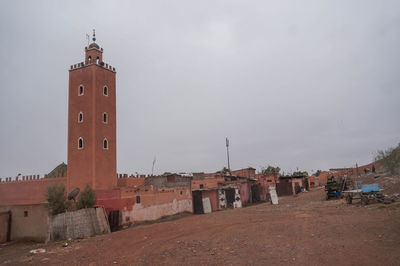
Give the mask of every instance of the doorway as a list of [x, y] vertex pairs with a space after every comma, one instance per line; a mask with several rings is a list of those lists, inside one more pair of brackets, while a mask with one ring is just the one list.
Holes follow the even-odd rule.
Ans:
[[109, 223], [111, 232], [113, 232], [119, 230], [120, 222], [120, 211], [118, 210], [114, 210], [116, 211], [110, 211], [109, 215], [108, 216]]
[[194, 214], [203, 214], [204, 212], [202, 198], [202, 191], [194, 191], [192, 192], [193, 200], [193, 210]]
[[253, 184], [251, 187], [252, 199], [252, 203], [256, 203], [261, 201], [262, 189], [262, 188], [261, 184]]
[[233, 204], [235, 200], [235, 189], [233, 188], [227, 188], [229, 189], [225, 189], [225, 193], [227, 202], [227, 207], [229, 208], [233, 208], [234, 206]]

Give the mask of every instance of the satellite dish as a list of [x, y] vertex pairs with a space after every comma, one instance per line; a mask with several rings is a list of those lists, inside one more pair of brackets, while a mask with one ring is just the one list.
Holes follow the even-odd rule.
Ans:
[[78, 188], [73, 189], [71, 192], [70, 192], [68, 196], [68, 200], [74, 200], [74, 202], [76, 198], [80, 191], [80, 189]]

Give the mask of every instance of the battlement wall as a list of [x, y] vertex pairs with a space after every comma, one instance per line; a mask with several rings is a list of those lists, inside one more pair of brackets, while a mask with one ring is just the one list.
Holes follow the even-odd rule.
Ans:
[[23, 176], [14, 180], [11, 178], [6, 178], [7, 181], [3, 182], [0, 182], [0, 206], [21, 205], [38, 204], [42, 203], [46, 201], [45, 193], [46, 193], [48, 187], [57, 184], [62, 184], [66, 185], [66, 177], [62, 177], [42, 178], [38, 175], [31, 175], [29, 176]]
[[129, 177], [128, 174], [117, 174], [117, 187], [144, 187], [145, 185], [145, 179], [146, 179], [144, 175], [138, 175], [134, 176], [132, 173]]
[[81, 62], [70, 66], [70, 71], [85, 67], [92, 65], [96, 65], [101, 66], [101, 67], [113, 72], [116, 72], [116, 69], [110, 65], [106, 63], [102, 62], [99, 62], [93, 61], [89, 63], [87, 63]]
[[64, 172], [60, 172], [55, 175], [57, 176], [52, 177], [48, 177], [47, 174], [40, 176], [39, 174], [31, 175], [25, 175], [23, 176], [19, 175], [13, 178], [11, 177], [0, 178], [0, 183], [5, 182], [18, 182], [25, 181], [40, 180], [48, 178], [56, 178], [65, 177], [67, 176], [67, 172], [65, 170]]

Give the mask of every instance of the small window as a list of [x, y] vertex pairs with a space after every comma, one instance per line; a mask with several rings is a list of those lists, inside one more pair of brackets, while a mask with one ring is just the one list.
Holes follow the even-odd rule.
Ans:
[[104, 96], [108, 96], [108, 87], [106, 86], [104, 86], [103, 90], [103, 94]]
[[107, 139], [104, 139], [103, 142], [103, 149], [108, 149], [108, 143]]
[[83, 149], [83, 138], [80, 137], [78, 140], [78, 149]]
[[183, 191], [180, 191], [180, 195], [183, 195]]
[[103, 118], [102, 119], [103, 123], [106, 123], [104, 124], [108, 123], [108, 118], [107, 113], [103, 113]]
[[136, 196], [136, 203], [139, 204], [140, 202], [140, 196]]
[[92, 59], [90, 55], [88, 58], [88, 63], [90, 64], [91, 63], [91, 59]]
[[99, 57], [97, 57], [96, 60], [96, 64], [99, 64]]
[[78, 123], [82, 123], [83, 121], [83, 113], [81, 112], [79, 112], [78, 117]]
[[200, 184], [200, 189], [203, 189], [204, 185], [202, 184]]
[[78, 95], [80, 96], [84, 95], [84, 89], [83, 85], [80, 85], [78, 91]]
[[28, 217], [28, 211], [24, 211], [24, 217]]

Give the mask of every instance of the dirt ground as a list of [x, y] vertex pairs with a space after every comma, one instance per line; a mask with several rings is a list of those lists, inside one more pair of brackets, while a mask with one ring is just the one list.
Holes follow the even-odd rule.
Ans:
[[[358, 204], [346, 205], [344, 200], [325, 201], [323, 187], [295, 197], [283, 197], [277, 206], [264, 203], [240, 209], [235, 209], [203, 215], [192, 215], [176, 220], [140, 226], [106, 235], [97, 236], [92, 238], [72, 241], [68, 247], [63, 247], [61, 242], [48, 244], [16, 243], [2, 247], [0, 251], [0, 261], [2, 265], [16, 265], [25, 264], [40, 265], [44, 264], [71, 265], [102, 265], [106, 264], [141, 265], [293, 265], [400, 265], [400, 202], [385, 206], [379, 203], [362, 207]], [[45, 247], [46, 253], [29, 256], [29, 249]]]

